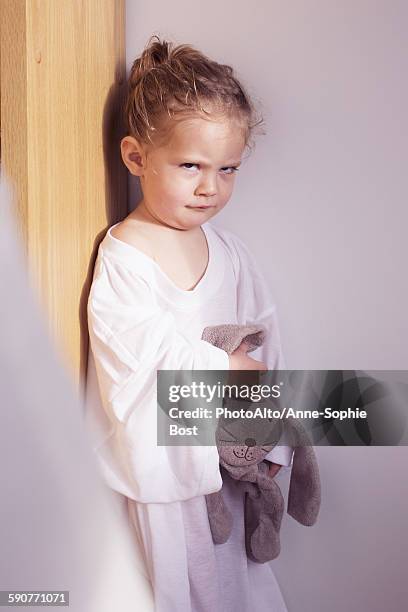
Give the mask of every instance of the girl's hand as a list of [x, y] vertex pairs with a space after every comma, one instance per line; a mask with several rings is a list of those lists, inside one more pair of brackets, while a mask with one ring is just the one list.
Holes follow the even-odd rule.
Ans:
[[244, 339], [239, 346], [229, 357], [229, 371], [228, 384], [233, 385], [248, 385], [249, 388], [252, 385], [259, 384], [259, 372], [267, 370], [267, 366], [262, 362], [251, 358], [247, 353], [249, 345]]
[[230, 366], [230, 370], [254, 370], [263, 371], [267, 370], [267, 366], [263, 362], [252, 359], [247, 353], [249, 346], [247, 342], [243, 340], [237, 349], [229, 356]]
[[268, 475], [272, 478], [274, 478], [279, 471], [282, 466], [273, 462], [268, 462], [270, 463], [269, 466]]

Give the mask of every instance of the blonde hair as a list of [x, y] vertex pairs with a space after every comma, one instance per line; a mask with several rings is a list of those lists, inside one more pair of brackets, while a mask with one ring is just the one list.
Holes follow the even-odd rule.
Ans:
[[133, 62], [128, 79], [128, 87], [124, 110], [126, 127], [129, 134], [148, 147], [152, 145], [163, 145], [168, 141], [172, 129], [177, 121], [199, 115], [210, 120], [225, 117], [237, 121], [244, 131], [245, 145], [251, 148], [250, 139], [255, 128], [263, 123], [263, 119], [258, 117], [253, 104], [243, 86], [234, 75], [233, 69], [228, 65], [220, 64], [212, 60], [190, 45], [184, 44], [175, 46], [170, 42], [161, 39], [156, 35], [152, 35], [141, 55]]

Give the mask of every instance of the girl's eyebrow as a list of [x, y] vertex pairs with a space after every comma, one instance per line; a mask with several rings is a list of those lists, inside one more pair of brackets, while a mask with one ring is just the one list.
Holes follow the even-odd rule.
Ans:
[[[184, 155], [183, 158], [192, 160], [195, 159], [195, 161], [184, 162], [187, 163], [193, 163], [199, 165], [200, 165], [205, 168], [211, 166], [211, 164], [208, 164], [203, 161], [200, 161], [195, 158], [195, 156]], [[228, 163], [223, 164], [221, 167], [225, 167], [234, 166], [240, 165], [242, 163], [240, 159], [239, 161], [235, 161]]]

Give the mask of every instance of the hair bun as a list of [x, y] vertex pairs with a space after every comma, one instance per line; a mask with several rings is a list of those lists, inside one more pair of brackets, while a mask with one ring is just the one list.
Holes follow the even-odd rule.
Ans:
[[134, 62], [130, 72], [131, 86], [133, 86], [147, 73], [152, 69], [157, 67], [165, 63], [169, 60], [171, 51], [172, 43], [160, 39], [157, 35], [151, 36], [140, 57]]
[[173, 44], [162, 39], [162, 42], [156, 34], [149, 39], [148, 47], [145, 51], [147, 56], [150, 60], [152, 66], [156, 66], [161, 64], [169, 60], [172, 45]]

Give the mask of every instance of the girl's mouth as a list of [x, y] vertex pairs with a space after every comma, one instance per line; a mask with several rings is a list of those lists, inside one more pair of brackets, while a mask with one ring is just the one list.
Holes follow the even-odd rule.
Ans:
[[206, 210], [211, 208], [214, 207], [209, 205], [207, 206], [191, 206], [187, 205], [187, 207], [192, 209], [199, 210]]

